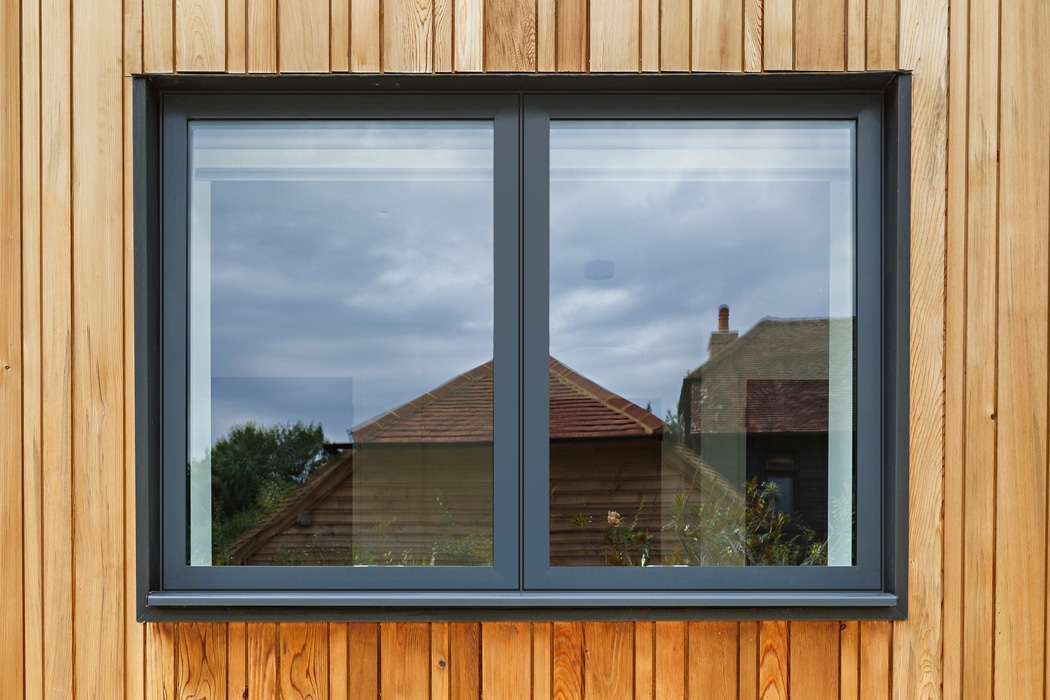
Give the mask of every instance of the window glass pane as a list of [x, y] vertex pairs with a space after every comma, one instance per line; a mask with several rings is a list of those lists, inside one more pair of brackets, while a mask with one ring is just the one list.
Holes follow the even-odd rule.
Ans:
[[[855, 460], [854, 241], [855, 126], [852, 121], [556, 121], [551, 122], [550, 383], [550, 564], [555, 565], [854, 565]], [[792, 455], [790, 471], [769, 455]]]
[[190, 128], [189, 564], [340, 565], [491, 565], [492, 559], [493, 130], [491, 121], [198, 122]]

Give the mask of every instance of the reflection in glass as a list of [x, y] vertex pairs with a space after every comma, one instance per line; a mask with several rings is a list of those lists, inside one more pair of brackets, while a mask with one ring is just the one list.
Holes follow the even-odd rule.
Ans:
[[493, 330], [493, 127], [484, 121], [202, 122], [191, 123], [189, 414], [189, 563], [289, 565], [489, 565], [492, 559], [492, 374]]
[[551, 397], [550, 420], [550, 561], [552, 565], [850, 565], [854, 564], [854, 321], [853, 234], [854, 127], [852, 122], [553, 121], [551, 125], [550, 304]]

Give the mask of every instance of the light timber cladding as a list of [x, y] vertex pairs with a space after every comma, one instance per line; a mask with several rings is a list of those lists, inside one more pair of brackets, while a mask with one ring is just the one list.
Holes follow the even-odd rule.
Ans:
[[[789, 698], [1046, 698], [1050, 668], [1047, 645], [1047, 446], [1050, 195], [1050, 69], [1043, 55], [1050, 38], [1050, 11], [1042, 3], [983, 0], [300, 0], [24, 0], [0, 3], [0, 465], [0, 667], [0, 696], [5, 698], [378, 697], [419, 698]], [[902, 622], [296, 622], [136, 623], [134, 616], [134, 453], [132, 316], [130, 78], [135, 73], [226, 72], [234, 73], [831, 71], [895, 69], [913, 70], [910, 583], [909, 620]]]

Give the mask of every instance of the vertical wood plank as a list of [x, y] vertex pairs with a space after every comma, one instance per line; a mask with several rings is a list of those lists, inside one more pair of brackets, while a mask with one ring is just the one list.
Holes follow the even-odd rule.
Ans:
[[689, 71], [692, 53], [691, 42], [692, 18], [691, 0], [661, 0], [660, 5], [661, 16], [660, 21], [661, 34], [660, 41], [660, 67], [662, 71]]
[[225, 70], [226, 38], [226, 11], [225, 0], [175, 0], [175, 69], [180, 72], [221, 71]]
[[277, 71], [277, 0], [247, 0], [247, 27], [246, 31], [247, 61], [247, 69], [249, 73], [273, 73]]
[[381, 679], [380, 694], [385, 697], [426, 700], [429, 694], [429, 626], [425, 623], [381, 623], [380, 628]]
[[[143, 60], [143, 0], [125, 0], [123, 9], [124, 15], [123, 45], [124, 49], [123, 61], [124, 75], [129, 75], [142, 72]], [[38, 10], [40, 4], [30, 6]]]
[[557, 71], [562, 72], [586, 72], [589, 66], [588, 23], [588, 0], [556, 0], [556, 11]]
[[[965, 329], [964, 402], [965, 438], [962, 479], [962, 529], [955, 531], [946, 530], [946, 551], [955, 551], [965, 546], [962, 575], [957, 579], [945, 578], [946, 595], [963, 580], [967, 589], [954, 594], [954, 605], [945, 614], [962, 612], [962, 691], [966, 697], [992, 697], [995, 598], [996, 464], [997, 414], [996, 363], [987, 361], [996, 354], [998, 230], [999, 140], [999, 8], [996, 2], [973, 3], [968, 45], [964, 45], [968, 82], [964, 92], [965, 136], [963, 141], [968, 147], [959, 169], [965, 169], [966, 200], [953, 200], [965, 214]], [[959, 542], [948, 547], [948, 539]]]
[[329, 15], [330, 9], [329, 0], [297, 0], [293, 2], [278, 2], [278, 63], [280, 72], [303, 73], [329, 72], [330, 45], [327, 40], [330, 36]]
[[278, 665], [280, 696], [283, 700], [304, 700], [328, 696], [329, 686], [328, 632], [326, 623], [283, 622], [279, 626], [278, 631], [280, 650]]
[[943, 579], [938, 564], [943, 558], [942, 536], [944, 441], [944, 342], [946, 145], [948, 0], [901, 0], [901, 26], [909, 28], [901, 43], [901, 68], [914, 70], [912, 126], [912, 184], [916, 195], [911, 198], [910, 431], [909, 561], [924, 563], [909, 567], [909, 618], [895, 627], [893, 661], [894, 694], [900, 697], [936, 697], [941, 689]]
[[71, 697], [73, 690], [72, 598], [73, 594], [72, 405], [72, 241], [72, 190], [71, 21], [68, 4], [58, 0], [41, 0], [41, 96], [40, 117], [41, 201], [48, 203], [41, 211], [42, 397], [42, 501], [49, 507], [42, 509], [44, 686], [58, 697]]
[[862, 71], [866, 68], [867, 46], [867, 9], [866, 0], [847, 0], [846, 32], [847, 36], [846, 55], [846, 69], [850, 71]]
[[794, 13], [793, 0], [764, 0], [763, 11], [763, 64], [766, 71], [792, 70], [794, 61], [793, 51], [794, 43]]
[[23, 470], [17, 466], [22, 464], [23, 438], [23, 382], [25, 378], [23, 363], [21, 289], [22, 285], [21, 154], [21, 27], [20, 4], [8, 2], [0, 6], [0, 298], [5, 300], [0, 306], [0, 417], [0, 481], [0, 598], [0, 670], [0, 697], [21, 697], [25, 694], [23, 615]]
[[703, 700], [711, 700], [737, 697], [738, 661], [738, 627], [736, 622], [717, 621], [719, 622], [690, 622], [688, 629], [689, 649], [688, 654], [689, 664], [688, 683], [690, 699]]
[[333, 623], [328, 624], [329, 685], [329, 700], [347, 700], [349, 696], [349, 670], [348, 666], [349, 644], [349, 628], [347, 623]]
[[638, 700], [653, 700], [655, 691], [654, 657], [655, 653], [655, 622], [640, 621], [634, 624], [634, 686], [633, 699]]
[[182, 700], [200, 699], [220, 697], [227, 687], [226, 665], [227, 659], [226, 634], [226, 625], [222, 623], [180, 623], [177, 636], [177, 687]]
[[859, 700], [860, 648], [860, 626], [857, 620], [839, 623], [839, 700]]
[[497, 700], [526, 700], [531, 698], [531, 684], [532, 664], [531, 655], [532, 633], [531, 623], [523, 622], [502, 622], [498, 623], [482, 623], [481, 628], [482, 654], [482, 678], [481, 683], [484, 697]]
[[485, 33], [484, 26], [484, 0], [454, 0], [455, 25], [455, 69], [460, 72], [474, 72], [483, 70]]
[[574, 700], [583, 697], [583, 643], [584, 639], [583, 624], [579, 622], [554, 622], [553, 627], [552, 685], [552, 700]]
[[885, 621], [860, 622], [860, 700], [887, 700], [891, 695], [891, 687], [900, 687], [893, 680], [891, 665], [891, 655], [893, 651], [893, 634], [891, 624]]
[[375, 700], [379, 695], [379, 624], [368, 622], [349, 623], [349, 661], [348, 665], [349, 679], [349, 696], [351, 700]]
[[839, 695], [839, 626], [838, 622], [820, 621], [804, 621], [790, 624], [789, 661], [790, 668], [789, 693], [791, 698], [801, 700], [819, 700], [823, 698], [833, 698]]
[[247, 624], [242, 622], [228, 623], [227, 632], [227, 697], [231, 700], [242, 700], [248, 697], [248, 674], [247, 661], [248, 647]]
[[536, 0], [485, 0], [483, 13], [484, 17], [484, 66], [487, 71], [507, 72], [536, 71]]
[[744, 0], [743, 52], [744, 68], [745, 72], [759, 72], [763, 70], [763, 0]]
[[743, 70], [743, 0], [692, 0], [692, 69], [699, 71], [722, 71], [737, 72]]
[[640, 70], [639, 21], [639, 0], [590, 0], [590, 70], [596, 72], [634, 72]]
[[[898, 4], [899, 0], [867, 0], [867, 23], [866, 38], [868, 70], [889, 70], [898, 68], [899, 9]], [[924, 27], [916, 27], [921, 32]]]
[[481, 630], [480, 623], [472, 622], [451, 622], [449, 633], [450, 673], [450, 695], [453, 700], [474, 700], [481, 696], [481, 638]]
[[738, 696], [739, 700], [754, 700], [759, 697], [759, 624], [754, 621], [740, 621], [739, 626], [739, 665]]
[[[175, 698], [176, 676], [176, 623], [147, 623], [146, 628], [146, 698], [150, 700]], [[72, 697], [70, 694], [62, 697]]]
[[406, 73], [430, 72], [433, 66], [432, 59], [432, 0], [384, 0], [382, 7], [382, 35], [383, 43], [382, 56], [383, 68], [385, 72]]
[[787, 621], [761, 621], [759, 625], [759, 700], [788, 700], [788, 691], [789, 627]]
[[660, 70], [661, 32], [661, 0], [640, 0], [640, 69], [645, 72], [656, 72]]
[[278, 698], [278, 677], [277, 673], [278, 653], [277, 623], [247, 623], [247, 686], [246, 690], [249, 698]]
[[548, 622], [533, 622], [532, 627], [532, 655], [533, 659], [532, 680], [532, 694], [533, 700], [547, 700], [552, 697], [552, 624]]
[[845, 24], [846, 17], [845, 0], [795, 0], [795, 70], [840, 71], [845, 68], [846, 29]]
[[1050, 37], [1050, 9], [1043, 3], [1002, 3], [999, 205], [998, 332], [997, 472], [996, 476], [994, 697], [1040, 697], [1045, 691], [1047, 577], [1046, 530], [1047, 508], [1047, 300], [1050, 289], [1047, 240], [1050, 217], [1050, 119], [1046, 110], [1050, 99], [1050, 70], [1044, 56]]
[[123, 170], [123, 134], [119, 126], [123, 118], [122, 11], [120, 2], [74, 3], [72, 10], [72, 63], [76, 68], [72, 88], [73, 335], [73, 569], [76, 575], [73, 596], [73, 646], [75, 694], [82, 697], [105, 697], [124, 684], [124, 563], [123, 540], [124, 497], [123, 290], [123, 187], [119, 175]]
[[[165, 73], [174, 71], [174, 0], [143, 0], [143, 69], [149, 73]], [[68, 15], [68, 2], [66, 6]]]
[[331, 0], [330, 17], [330, 71], [335, 72], [349, 72], [350, 38], [350, 0]]
[[674, 621], [657, 621], [654, 628], [655, 640], [655, 678], [654, 693], [656, 700], [673, 700], [686, 697], [686, 683], [690, 667], [687, 656], [688, 638], [688, 630], [687, 623]]
[[434, 0], [434, 71], [441, 73], [452, 73], [455, 53], [453, 23], [454, 19], [454, 0]]
[[584, 685], [588, 699], [599, 700], [612, 700], [632, 697], [634, 692], [634, 635], [634, 624], [629, 622], [587, 622], [584, 627], [585, 643], [585, 670]]
[[537, 70], [541, 72], [554, 72], [557, 67], [557, 0], [537, 0]]
[[430, 700], [450, 700], [450, 639], [449, 622], [431, 622], [430, 627], [430, 673], [431, 681]]
[[[952, 2], [950, 8], [947, 160], [946, 267], [945, 346], [945, 420], [943, 602], [943, 697], [962, 698], [963, 616], [965, 612], [963, 570], [967, 540], [965, 530], [967, 517], [965, 503], [966, 384], [967, 212], [967, 188], [968, 20], [968, 3]], [[994, 474], [994, 461], [982, 465]], [[988, 667], [990, 672], [992, 655], [988, 653]], [[987, 609], [989, 622], [992, 608], [990, 603]], [[994, 477], [990, 497], [994, 498]], [[994, 308], [995, 298], [987, 301]]]
[[350, 25], [350, 72], [377, 73], [381, 70], [381, 0], [351, 0], [350, 9], [351, 16]]
[[247, 68], [247, 0], [227, 0], [226, 11], [227, 15], [226, 26], [227, 37], [226, 44], [226, 71], [230, 73], [245, 73]]

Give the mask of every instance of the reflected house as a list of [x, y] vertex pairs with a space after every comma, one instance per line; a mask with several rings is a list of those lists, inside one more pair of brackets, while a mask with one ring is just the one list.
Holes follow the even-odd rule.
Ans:
[[[267, 517], [242, 534], [233, 545], [233, 564], [346, 565], [350, 564], [489, 565], [492, 555], [493, 365], [490, 361], [353, 430], [353, 441]], [[659, 564], [663, 526], [670, 520], [669, 506], [675, 494], [687, 494], [689, 503], [743, 504], [742, 494], [683, 445], [663, 439], [664, 424], [657, 416], [591, 381], [551, 357], [550, 362], [550, 516], [551, 564], [556, 565], [607, 564], [608, 551], [603, 542], [610, 510], [654, 534], [651, 561]]]
[[[745, 481], [774, 482], [779, 493], [778, 505], [783, 511], [795, 513], [823, 539], [828, 531], [829, 411], [832, 405], [852, 404], [852, 333], [850, 321], [842, 318], [844, 332], [829, 332], [838, 321], [825, 318], [785, 319], [765, 317], [742, 336], [729, 329], [729, 309], [724, 306], [719, 309], [719, 328], [710, 337], [708, 360], [684, 378], [679, 406], [687, 445], [733, 484], [742, 485]], [[846, 358], [848, 378], [835, 382], [837, 396], [829, 394], [829, 376], [835, 354]], [[832, 348], [832, 340], [843, 347]]]

